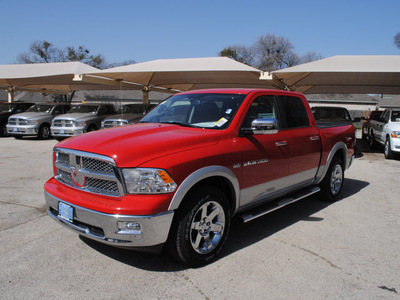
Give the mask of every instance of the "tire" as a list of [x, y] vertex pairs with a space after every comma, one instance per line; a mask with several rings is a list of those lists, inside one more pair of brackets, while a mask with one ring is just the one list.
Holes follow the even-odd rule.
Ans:
[[332, 161], [326, 174], [323, 180], [320, 185], [321, 190], [320, 195], [321, 200], [332, 202], [337, 201], [342, 190], [344, 181], [344, 174], [343, 161], [337, 156], [335, 156]]
[[390, 138], [388, 136], [387, 138], [384, 145], [384, 155], [386, 159], [393, 159], [394, 156], [392, 151], [391, 148]]
[[372, 131], [369, 136], [369, 141], [368, 139], [369, 145], [369, 146], [371, 150], [376, 148], [376, 142]]
[[95, 130], [97, 130], [96, 126], [92, 124], [92, 125], [89, 126], [87, 130], [87, 132], [97, 131]]
[[22, 139], [24, 137], [16, 135], [13, 137], [18, 140]]
[[167, 243], [168, 250], [175, 259], [179, 260], [188, 265], [196, 266], [208, 263], [215, 259], [220, 252], [227, 238], [229, 232], [231, 219], [229, 206], [226, 197], [222, 191], [215, 187], [207, 186], [196, 190], [185, 197], [182, 207], [177, 210]]
[[38, 132], [37, 137], [40, 140], [45, 140], [49, 138], [50, 136], [50, 126], [48, 124], [45, 124], [41, 125]]
[[2, 123], [0, 126], [0, 136], [6, 137], [9, 136], [6, 126], [6, 124], [3, 125]]

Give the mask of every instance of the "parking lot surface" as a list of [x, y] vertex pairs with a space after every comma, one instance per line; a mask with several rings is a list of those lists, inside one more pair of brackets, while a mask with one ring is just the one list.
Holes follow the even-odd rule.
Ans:
[[321, 202], [315, 197], [307, 198], [246, 224], [235, 223], [231, 229], [230, 235], [220, 258], [212, 264], [197, 268], [188, 268], [174, 261], [167, 254], [153, 255], [114, 248], [84, 239], [53, 221], [46, 213], [43, 192], [43, 183], [52, 176], [52, 149], [56, 143], [55, 139], [44, 141], [32, 139], [0, 138], [0, 299], [241, 299], [400, 299], [400, 160], [385, 160], [381, 152], [370, 153], [360, 141], [360, 152], [352, 167], [346, 173], [346, 180], [341, 200], [334, 203]]

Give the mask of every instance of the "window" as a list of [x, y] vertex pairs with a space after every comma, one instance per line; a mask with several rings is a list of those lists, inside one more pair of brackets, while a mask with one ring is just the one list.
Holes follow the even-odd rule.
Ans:
[[282, 118], [283, 123], [282, 128], [294, 128], [310, 126], [308, 115], [303, 103], [301, 99], [296, 97], [288, 96], [278, 96], [278, 102], [283, 114]]
[[243, 122], [242, 127], [247, 129], [251, 128], [252, 121], [256, 119], [277, 118], [276, 109], [274, 103], [274, 96], [270, 95], [264, 95], [256, 98], [251, 105], [247, 113]]

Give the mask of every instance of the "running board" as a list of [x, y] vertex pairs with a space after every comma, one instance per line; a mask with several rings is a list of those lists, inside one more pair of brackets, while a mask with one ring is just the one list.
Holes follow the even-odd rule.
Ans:
[[270, 202], [265, 205], [258, 207], [254, 208], [254, 209], [247, 212], [241, 216], [242, 221], [245, 223], [267, 214], [278, 209], [295, 202], [307, 197], [320, 191], [320, 187], [315, 187], [313, 188], [305, 189], [295, 194], [290, 198], [284, 198], [276, 202]]

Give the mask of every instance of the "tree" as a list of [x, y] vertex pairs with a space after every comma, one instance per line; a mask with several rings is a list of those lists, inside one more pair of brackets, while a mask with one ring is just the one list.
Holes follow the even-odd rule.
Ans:
[[398, 32], [394, 37], [394, 43], [396, 47], [400, 49], [400, 32]]
[[70, 47], [66, 47], [65, 49], [61, 49], [46, 41], [34, 41], [30, 46], [28, 52], [22, 53], [17, 56], [17, 63], [43, 63], [58, 62], [79, 61], [85, 63], [94, 67], [101, 68], [107, 67], [106, 61], [103, 55], [99, 54], [93, 56], [90, 51], [84, 46], [79, 46], [78, 48]]
[[268, 72], [297, 65], [303, 63], [314, 61], [322, 58], [322, 55], [315, 52], [308, 52], [305, 56], [300, 56], [294, 52], [294, 45], [286, 38], [282, 36], [278, 36], [271, 34], [265, 34], [267, 35], [260, 36], [256, 42], [251, 46], [228, 46], [219, 53], [220, 56], [226, 56], [238, 61]]

